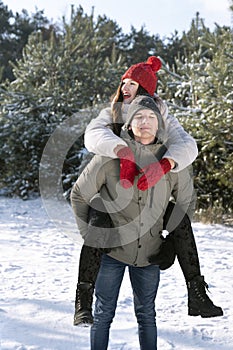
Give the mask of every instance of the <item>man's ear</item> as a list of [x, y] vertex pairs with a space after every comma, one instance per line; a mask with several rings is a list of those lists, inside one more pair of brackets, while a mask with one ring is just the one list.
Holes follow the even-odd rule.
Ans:
[[128, 130], [132, 130], [132, 128], [130, 124], [128, 127]]

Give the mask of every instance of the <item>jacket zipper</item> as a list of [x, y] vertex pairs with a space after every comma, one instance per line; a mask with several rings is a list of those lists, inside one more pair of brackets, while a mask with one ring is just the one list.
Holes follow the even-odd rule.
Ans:
[[154, 193], [154, 185], [151, 190], [150, 201], [149, 208], [152, 208]]

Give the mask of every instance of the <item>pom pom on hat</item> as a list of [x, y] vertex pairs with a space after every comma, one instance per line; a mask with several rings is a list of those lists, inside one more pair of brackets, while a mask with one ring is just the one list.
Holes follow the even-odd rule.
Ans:
[[160, 70], [162, 66], [161, 60], [157, 57], [155, 56], [151, 56], [147, 59], [146, 63], [151, 65], [152, 71], [156, 72]]
[[123, 75], [121, 80], [128, 78], [133, 80], [140, 84], [151, 96], [153, 96], [155, 92], [157, 84], [157, 79], [156, 72], [159, 71], [162, 66], [161, 60], [158, 57], [154, 56], [150, 56], [147, 60], [146, 62], [142, 62], [134, 65], [129, 68]]

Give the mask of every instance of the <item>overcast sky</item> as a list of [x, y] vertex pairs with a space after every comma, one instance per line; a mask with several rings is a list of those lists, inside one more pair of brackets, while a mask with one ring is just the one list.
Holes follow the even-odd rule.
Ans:
[[109, 18], [116, 21], [122, 29], [124, 33], [129, 33], [132, 24], [136, 29], [140, 29], [142, 25], [152, 34], [158, 34], [162, 37], [169, 36], [177, 29], [180, 34], [184, 30], [189, 30], [191, 21], [195, 16], [196, 12], [199, 12], [201, 17], [205, 20], [205, 25], [212, 30], [215, 22], [221, 25], [233, 26], [232, 17], [229, 8], [230, 4], [230, 0], [146, 0], [138, 1], [134, 0], [129, 1], [123, 0], [86, 0], [82, 1], [74, 0], [19, 0], [1, 0], [7, 6], [9, 10], [21, 12], [23, 8], [29, 11], [29, 15], [34, 12], [36, 8], [44, 11], [45, 16], [51, 20], [56, 21], [64, 15], [69, 19], [71, 4], [75, 4], [75, 7], [82, 6], [86, 14], [90, 15], [93, 5], [95, 9], [95, 16], [104, 14]]

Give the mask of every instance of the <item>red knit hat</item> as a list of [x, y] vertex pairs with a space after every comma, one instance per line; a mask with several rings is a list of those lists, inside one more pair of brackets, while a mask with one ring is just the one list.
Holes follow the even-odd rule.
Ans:
[[157, 83], [157, 77], [155, 73], [161, 68], [162, 64], [159, 58], [155, 56], [150, 56], [147, 60], [146, 62], [142, 62], [131, 66], [123, 75], [121, 80], [128, 78], [133, 80], [140, 84], [151, 96], [153, 96], [155, 92]]

